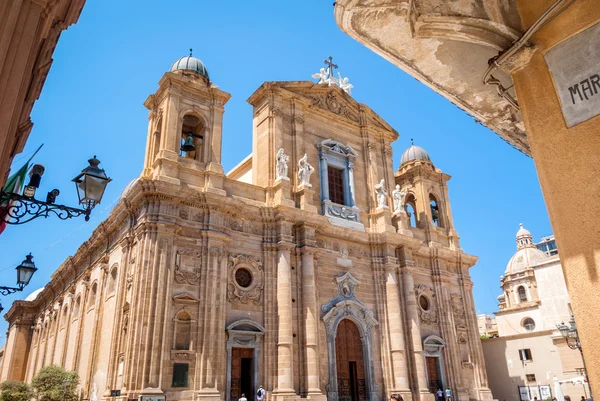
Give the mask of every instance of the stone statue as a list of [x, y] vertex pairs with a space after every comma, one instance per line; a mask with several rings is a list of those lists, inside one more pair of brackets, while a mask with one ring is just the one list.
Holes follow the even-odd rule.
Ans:
[[313, 74], [312, 77], [314, 78], [318, 78], [319, 80], [318, 84], [329, 83], [328, 80], [329, 74], [326, 70], [325, 68], [320, 68], [319, 73]]
[[307, 187], [311, 187], [310, 180], [310, 175], [314, 172], [314, 168], [308, 163], [307, 158], [307, 153], [299, 160], [298, 165], [298, 178], [300, 181], [300, 185]]
[[340, 88], [350, 95], [351, 95], [351, 90], [353, 87], [353, 85], [349, 83], [349, 79], [348, 77], [344, 78], [343, 79], [341, 75], [338, 71], [338, 79], [337, 81]]
[[385, 181], [386, 180], [382, 179], [379, 184], [375, 184], [375, 190], [377, 199], [378, 207], [380, 208], [384, 208], [388, 207], [387, 202], [388, 193], [385, 189]]
[[404, 209], [405, 197], [407, 193], [406, 191], [401, 191], [400, 189], [400, 185], [396, 185], [394, 191], [392, 191], [393, 203], [393, 212], [396, 213], [405, 213]]
[[97, 384], [94, 382], [92, 390], [90, 397], [90, 401], [97, 401], [97, 390], [98, 392]]
[[285, 155], [283, 148], [280, 148], [276, 155], [276, 179], [282, 179], [286, 180], [290, 178], [288, 178], [288, 170], [287, 161], [289, 160], [289, 156]]

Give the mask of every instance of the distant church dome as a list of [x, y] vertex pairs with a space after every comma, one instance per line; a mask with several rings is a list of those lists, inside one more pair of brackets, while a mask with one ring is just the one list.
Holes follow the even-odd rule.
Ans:
[[506, 275], [518, 273], [524, 271], [533, 266], [535, 266], [545, 261], [547, 257], [545, 253], [537, 249], [533, 241], [531, 233], [520, 224], [520, 228], [517, 233], [516, 238], [518, 251], [514, 254], [507, 264], [505, 273]]
[[410, 147], [402, 154], [400, 162], [401, 165], [414, 160], [425, 160], [431, 162], [431, 159], [427, 152], [422, 148], [413, 144], [411, 147]]
[[208, 71], [202, 61], [197, 58], [193, 57], [190, 48], [190, 55], [188, 56], [182, 57], [173, 63], [169, 71], [172, 72], [179, 70], [186, 70], [195, 71], [206, 77], [208, 80], [209, 76]]
[[35, 300], [42, 291], [43, 291], [45, 287], [42, 287], [34, 291], [25, 298], [25, 301], [29, 301], [31, 302]]

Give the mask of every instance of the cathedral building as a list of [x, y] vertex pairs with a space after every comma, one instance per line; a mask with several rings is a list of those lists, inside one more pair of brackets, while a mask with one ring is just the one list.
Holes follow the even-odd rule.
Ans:
[[400, 392], [406, 401], [433, 401], [437, 388], [451, 388], [454, 400], [491, 400], [473, 300], [469, 270], [478, 259], [463, 252], [452, 219], [447, 182], [451, 177], [436, 168], [426, 151], [413, 145], [401, 156], [399, 169], [394, 172], [391, 145], [400, 135], [367, 105], [357, 103], [341, 85], [300, 81], [263, 83], [248, 99], [253, 108], [253, 152], [226, 175], [221, 164], [224, 107], [231, 96], [212, 83], [202, 61], [190, 56], [176, 61], [144, 104], [150, 112], [143, 173], [124, 190], [120, 201], [79, 250], [56, 270], [47, 286], [25, 301], [16, 301], [5, 316], [10, 323], [0, 379], [30, 381], [41, 368], [54, 363], [79, 373], [81, 397], [91, 400], [133, 399], [237, 401], [243, 392], [252, 401], [260, 384], [267, 390], [267, 400], [378, 401]]

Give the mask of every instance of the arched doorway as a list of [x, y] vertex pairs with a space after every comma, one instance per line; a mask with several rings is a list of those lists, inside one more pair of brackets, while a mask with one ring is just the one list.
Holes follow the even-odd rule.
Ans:
[[363, 345], [358, 328], [355, 323], [348, 319], [344, 319], [338, 325], [336, 337], [336, 363], [339, 401], [366, 401], [365, 374], [364, 364]]
[[[371, 311], [355, 297], [355, 289], [359, 282], [348, 272], [336, 279], [338, 286], [338, 295], [330, 300], [328, 304], [322, 305], [321, 309], [323, 313], [322, 319], [325, 325], [329, 360], [329, 382], [327, 386], [327, 401], [378, 401], [378, 394], [375, 382], [374, 364], [372, 346], [372, 328], [378, 324]], [[344, 377], [338, 377], [338, 373], [344, 375]]]

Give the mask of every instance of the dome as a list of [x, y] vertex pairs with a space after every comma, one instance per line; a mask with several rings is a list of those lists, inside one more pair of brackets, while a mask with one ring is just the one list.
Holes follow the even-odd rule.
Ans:
[[517, 241], [520, 237], [532, 237], [531, 233], [526, 229], [524, 228], [522, 223], [520, 223], [520, 227], [516, 235], [516, 236]]
[[140, 177], [138, 177], [133, 180], [125, 187], [120, 196], [119, 200], [120, 200], [126, 197], [135, 184], [138, 182], [139, 178]]
[[43, 291], [45, 287], [42, 287], [34, 291], [25, 298], [25, 301], [29, 301], [30, 302], [35, 301], [35, 300], [42, 291]]
[[506, 267], [505, 274], [513, 274], [524, 271], [531, 267], [535, 266], [545, 261], [547, 257], [545, 253], [534, 247], [526, 247], [528, 248], [523, 248], [517, 251], [509, 261]]
[[400, 162], [401, 165], [414, 160], [425, 160], [431, 162], [430, 156], [428, 154], [424, 149], [413, 144], [411, 147], [410, 147], [402, 154]]
[[173, 63], [169, 71], [172, 72], [179, 70], [195, 71], [206, 77], [208, 80], [209, 76], [208, 71], [202, 61], [192, 56], [191, 51], [189, 56], [182, 57]]
[[520, 223], [520, 227], [516, 235], [517, 251], [511, 258], [506, 267], [505, 274], [513, 274], [524, 271], [543, 262], [547, 258], [546, 254], [538, 249], [533, 242], [532, 234], [524, 228], [522, 223]]

